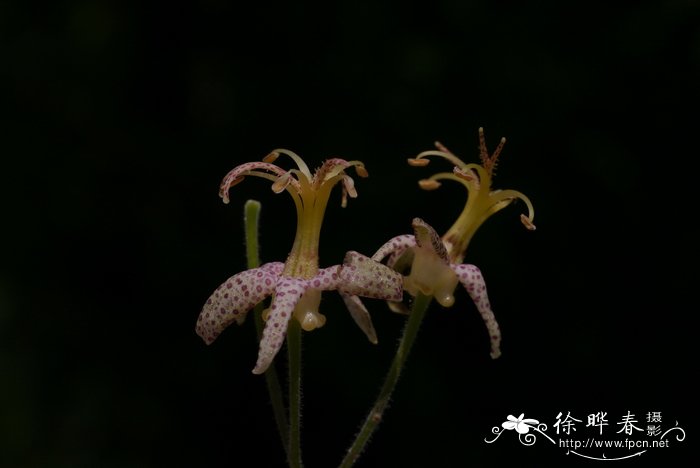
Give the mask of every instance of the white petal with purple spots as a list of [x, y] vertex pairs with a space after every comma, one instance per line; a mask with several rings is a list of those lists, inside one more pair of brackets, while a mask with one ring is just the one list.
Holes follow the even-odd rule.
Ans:
[[308, 281], [301, 279], [283, 276], [279, 278], [272, 303], [270, 307], [269, 314], [263, 333], [260, 346], [257, 363], [253, 371], [254, 374], [261, 374], [266, 371], [275, 356], [281, 347], [285, 339], [289, 321], [296, 306], [308, 286]]
[[278, 276], [275, 272], [281, 268], [282, 263], [275, 262], [266, 264], [260, 267], [242, 272], [231, 277], [216, 289], [205, 304], [198, 318], [196, 326], [196, 332], [207, 344], [211, 344], [225, 328], [235, 321], [239, 324], [243, 322], [248, 311], [274, 291]]
[[342, 292], [351, 295], [356, 295], [370, 298], [397, 301], [401, 300], [403, 296], [403, 277], [398, 273], [378, 262], [355, 251], [348, 251], [346, 255], [340, 273], [341, 284], [338, 289]]
[[379, 262], [383, 260], [386, 256], [391, 255], [390, 260], [394, 257], [394, 260], [404, 253], [407, 249], [416, 245], [415, 237], [412, 235], [401, 235], [393, 238], [380, 247], [372, 257], [372, 259]]
[[339, 273], [341, 266], [339, 265], [335, 265], [333, 266], [319, 270], [317, 275], [309, 281], [309, 287], [321, 290], [333, 290], [338, 289], [340, 282], [340, 277]]
[[491, 345], [491, 356], [494, 360], [499, 357], [501, 353], [500, 348], [501, 334], [500, 329], [490, 305], [486, 289], [485, 281], [478, 267], [474, 265], [466, 264], [455, 265], [451, 265], [453, 270], [457, 275], [460, 282], [464, 287], [474, 302], [486, 325], [490, 337]]

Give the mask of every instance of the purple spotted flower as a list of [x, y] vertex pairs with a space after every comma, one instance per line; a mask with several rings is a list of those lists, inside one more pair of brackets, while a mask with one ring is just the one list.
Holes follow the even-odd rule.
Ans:
[[[431, 296], [442, 306], [449, 307], [455, 303], [454, 292], [458, 282], [464, 287], [474, 302], [485, 323], [491, 339], [491, 357], [495, 359], [500, 356], [501, 333], [497, 322], [491, 309], [483, 276], [477, 266], [451, 262], [445, 245], [435, 230], [420, 218], [415, 218], [412, 224], [415, 235], [403, 235], [395, 237], [382, 246], [372, 258], [378, 262], [389, 256], [387, 266], [401, 269], [400, 262], [410, 262], [410, 273], [404, 277], [404, 290], [414, 296], [420, 293]], [[401, 302], [394, 302], [389, 305], [395, 312], [408, 312]]]
[[[486, 325], [491, 341], [491, 355], [495, 360], [500, 354], [501, 332], [490, 305], [483, 276], [476, 266], [462, 263], [468, 245], [474, 233], [486, 219], [518, 198], [527, 204], [529, 216], [521, 215], [521, 220], [528, 229], [534, 230], [534, 210], [529, 199], [521, 193], [513, 190], [491, 190], [491, 180], [496, 163], [505, 142], [503, 138], [491, 157], [486, 148], [483, 129], [479, 128], [481, 165], [464, 163], [442, 145], [436, 142], [439, 151], [426, 151], [409, 160], [409, 165], [424, 166], [429, 163], [427, 156], [443, 157], [455, 165], [453, 173], [439, 173], [418, 183], [424, 189], [431, 190], [440, 187], [440, 180], [446, 179], [459, 182], [467, 188], [469, 195], [464, 209], [455, 223], [441, 238], [430, 225], [416, 217], [413, 222], [414, 235], [403, 235], [395, 237], [382, 246], [372, 258], [375, 262], [387, 258], [387, 265], [399, 271], [407, 271], [410, 267], [410, 272], [404, 279], [404, 288], [411, 296], [420, 293], [433, 296], [444, 308], [454, 305], [454, 291], [458, 283], [464, 287], [474, 302]], [[400, 302], [389, 302], [390, 308], [397, 312], [407, 312], [407, 308]]]
[[[229, 202], [228, 190], [248, 176], [258, 176], [272, 181], [272, 190], [276, 193], [287, 191], [293, 199], [298, 215], [297, 231], [292, 250], [284, 263], [272, 262], [234, 275], [215, 290], [204, 306], [197, 320], [196, 331], [207, 344], [211, 344], [227, 326], [235, 322], [241, 325], [250, 309], [269, 296], [273, 296], [270, 305], [262, 314], [266, 322], [261, 341], [257, 363], [252, 373], [261, 374], [267, 369], [284, 342], [289, 321], [293, 318], [299, 321], [303, 330], [310, 331], [323, 326], [327, 318], [318, 311], [323, 290], [338, 290], [355, 321], [373, 344], [378, 341], [369, 315], [357, 296], [397, 301], [402, 297], [401, 275], [381, 264], [374, 262], [354, 252], [347, 253], [344, 264], [320, 269], [318, 255], [319, 237], [326, 206], [332, 189], [339, 182], [342, 186], [342, 206], [346, 205], [348, 195], [353, 198], [357, 196], [353, 179], [344, 171], [352, 166], [360, 177], [368, 176], [363, 163], [336, 158], [327, 160], [312, 174], [302, 159], [291, 151], [279, 149], [272, 152], [260, 162], [246, 163], [233, 168], [221, 182], [220, 195], [225, 203]], [[285, 170], [272, 163], [281, 155], [289, 156], [296, 164], [296, 168]]]

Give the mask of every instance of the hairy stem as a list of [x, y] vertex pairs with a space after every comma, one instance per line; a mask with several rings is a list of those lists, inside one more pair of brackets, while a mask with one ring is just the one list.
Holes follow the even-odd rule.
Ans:
[[301, 409], [301, 326], [297, 320], [290, 320], [287, 336], [288, 362], [289, 364], [289, 416], [290, 420], [289, 431], [289, 438], [288, 459], [290, 468], [298, 468], [302, 467], [300, 437]]
[[[288, 452], [289, 440], [289, 428], [280, 384], [277, 372], [275, 366], [271, 364], [265, 373], [265, 378], [276, 424], [279, 433], [286, 453]], [[258, 234], [259, 216], [261, 208], [260, 202], [253, 200], [249, 200], [245, 203], [244, 212], [245, 240], [246, 244], [247, 266], [248, 269], [257, 268], [260, 264], [258, 238]], [[254, 315], [258, 341], [262, 338], [262, 334], [264, 327], [264, 322], [262, 317], [263, 303], [261, 302], [255, 306], [253, 315]]]
[[395, 356], [380, 392], [374, 404], [355, 439], [341, 463], [340, 468], [351, 467], [358, 459], [381, 420], [398, 381], [402, 369], [417, 335], [418, 330], [433, 297], [427, 296], [419, 293], [415, 298]]

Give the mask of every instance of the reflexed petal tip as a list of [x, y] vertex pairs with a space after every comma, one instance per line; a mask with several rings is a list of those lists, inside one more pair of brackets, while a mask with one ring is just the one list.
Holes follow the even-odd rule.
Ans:
[[254, 175], [274, 178], [284, 176], [286, 171], [272, 164], [265, 162], [248, 162], [235, 167], [230, 171], [226, 175], [221, 182], [219, 190], [219, 195], [225, 204], [229, 203], [229, 189], [242, 181], [246, 175]]
[[501, 335], [500, 328], [493, 312], [491, 308], [484, 279], [480, 271], [477, 266], [466, 264], [454, 265], [453, 268], [460, 282], [465, 288], [475, 304], [487, 328], [491, 343], [491, 356], [494, 360], [499, 357], [501, 353], [500, 349]]
[[[372, 257], [371, 259], [379, 262], [388, 256], [401, 256], [407, 249], [416, 245], [415, 238], [413, 235], [401, 235], [393, 238], [388, 241], [378, 249]], [[389, 264], [390, 268], [392, 266], [390, 262]]]
[[242, 272], [231, 277], [214, 291], [205, 304], [198, 318], [196, 326], [196, 332], [207, 344], [211, 344], [218, 337], [221, 332], [235, 321], [239, 324], [243, 322], [248, 311], [274, 291], [277, 276], [284, 264], [277, 262], [266, 264], [260, 267]]
[[238, 184], [244, 180], [244, 176], [240, 176], [235, 178], [231, 178], [229, 181], [225, 180], [220, 188], [219, 192], [219, 196], [222, 200], [224, 204], [228, 204], [230, 201], [229, 192], [230, 188]]
[[266, 371], [275, 356], [281, 347], [285, 339], [289, 321], [296, 306], [307, 287], [307, 281], [296, 278], [287, 277], [283, 277], [279, 279], [273, 300], [269, 310], [269, 316], [265, 325], [262, 338], [260, 342], [260, 348], [256, 365], [253, 371], [254, 374], [261, 374]]

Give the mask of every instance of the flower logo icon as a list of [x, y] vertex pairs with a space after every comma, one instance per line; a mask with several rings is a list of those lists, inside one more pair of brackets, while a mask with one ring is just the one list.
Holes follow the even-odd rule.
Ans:
[[507, 416], [508, 421], [502, 423], [502, 427], [507, 430], [511, 430], [515, 429], [519, 434], [527, 434], [530, 428], [536, 428], [540, 421], [533, 419], [524, 419], [524, 413], [521, 413], [518, 419], [511, 415]]

